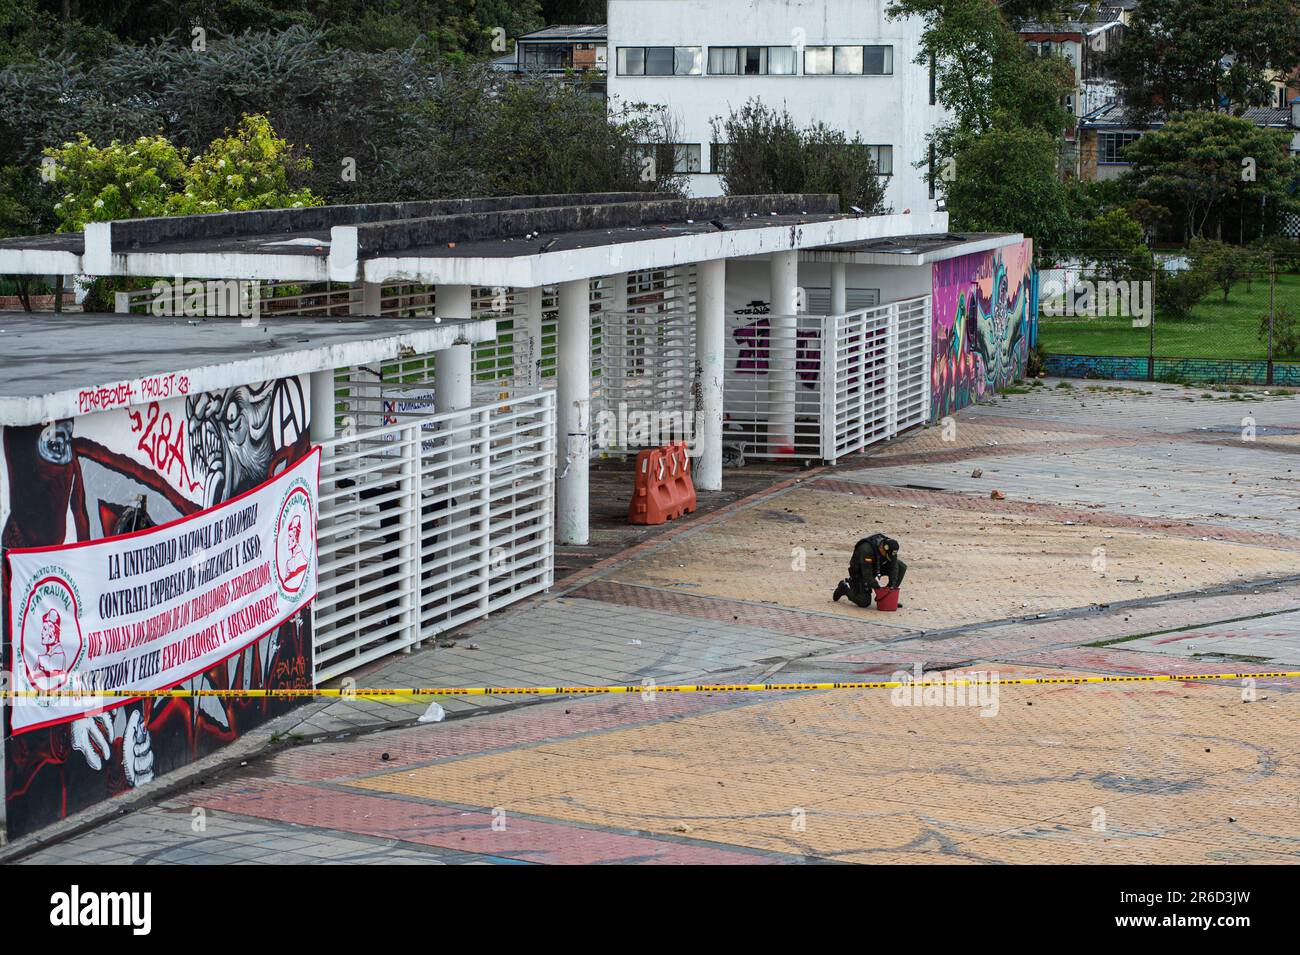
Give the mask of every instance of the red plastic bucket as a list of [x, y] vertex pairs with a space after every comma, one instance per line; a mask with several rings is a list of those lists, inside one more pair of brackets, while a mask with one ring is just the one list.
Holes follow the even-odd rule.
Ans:
[[881, 611], [891, 612], [898, 610], [899, 588], [878, 587], [874, 589], [876, 601], [877, 609]]

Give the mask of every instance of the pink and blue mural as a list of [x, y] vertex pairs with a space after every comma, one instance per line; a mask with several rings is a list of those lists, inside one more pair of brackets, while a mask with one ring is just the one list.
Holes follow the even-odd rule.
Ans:
[[936, 263], [932, 274], [932, 414], [935, 419], [948, 415], [1024, 375], [1029, 351], [1033, 341], [1037, 311], [1037, 275], [1033, 266], [1032, 239], [986, 252], [975, 253]]

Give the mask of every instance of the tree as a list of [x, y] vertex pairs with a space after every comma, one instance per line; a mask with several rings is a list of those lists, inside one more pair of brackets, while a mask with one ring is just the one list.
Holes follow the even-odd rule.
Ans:
[[1294, 184], [1300, 176], [1300, 165], [1289, 155], [1288, 136], [1284, 132], [1258, 128], [1250, 121], [1218, 112], [1192, 112], [1172, 115], [1162, 128], [1147, 134], [1127, 147], [1126, 154], [1133, 164], [1128, 174], [1136, 186], [1136, 196], [1164, 206], [1177, 218], [1187, 240], [1205, 235], [1209, 226], [1217, 239], [1225, 236], [1224, 221], [1237, 223], [1239, 237], [1251, 237], [1275, 227], [1276, 216], [1265, 223], [1260, 208], [1282, 211], [1295, 208]]
[[1224, 303], [1228, 301], [1232, 287], [1242, 281], [1250, 281], [1263, 265], [1261, 254], [1256, 250], [1212, 240], [1197, 239], [1193, 241], [1189, 249], [1193, 268], [1204, 276], [1210, 285], [1222, 289]]
[[1289, 0], [1142, 0], [1135, 10], [1122, 44], [1108, 58], [1127, 105], [1138, 114], [1228, 108], [1236, 113], [1251, 105], [1267, 105], [1271, 92], [1270, 73], [1290, 74], [1300, 63], [1300, 1]]
[[60, 197], [54, 204], [60, 231], [80, 231], [87, 223], [169, 215], [169, 200], [184, 186], [185, 154], [163, 137], [142, 137], [125, 144], [114, 140], [104, 147], [97, 147], [82, 133], [75, 140], [45, 151], [45, 155], [54, 162], [54, 183]]
[[947, 184], [947, 205], [954, 231], [1020, 232], [1035, 239], [1035, 250], [1038, 255], [1074, 248], [1074, 232], [1065, 186], [1057, 174], [1057, 146], [1055, 138], [1040, 129], [1031, 129], [1009, 122], [963, 140], [955, 156], [955, 178]]
[[294, 156], [292, 146], [278, 135], [264, 115], [245, 116], [233, 135], [216, 139], [184, 169], [182, 194], [169, 198], [169, 206], [174, 213], [187, 215], [224, 211], [291, 208], [322, 204], [308, 188], [292, 188], [289, 181], [292, 174], [312, 168], [310, 158]]
[[444, 161], [476, 170], [490, 195], [537, 194], [658, 190], [679, 195], [685, 180], [671, 161], [655, 163], [650, 176], [642, 160], [648, 148], [666, 147], [677, 141], [667, 109], [639, 104], [615, 105], [608, 111], [604, 100], [572, 84], [536, 77], [496, 82], [482, 89], [486, 108], [467, 122], [468, 135], [462, 137], [459, 149], [447, 149]]
[[543, 22], [539, 0], [314, 0], [115, 0], [111, 3], [80, 4], [79, 22], [109, 32], [130, 43], [148, 45], [159, 35], [180, 32], [189, 46], [195, 26], [203, 29], [205, 40], [260, 31], [280, 32], [296, 28], [323, 32], [331, 45], [349, 50], [371, 52], [387, 49], [417, 49], [429, 59], [490, 56], [494, 28], [500, 28], [510, 38], [540, 27]]
[[1264, 312], [1260, 315], [1259, 338], [1266, 347], [1271, 343], [1273, 355], [1289, 358], [1300, 357], [1300, 318], [1294, 313], [1289, 305], [1278, 306], [1274, 313]]
[[1122, 208], [1116, 208], [1088, 220], [1081, 229], [1079, 252], [1084, 261], [1092, 263], [1098, 276], [1107, 281], [1149, 280], [1153, 267], [1153, 256], [1146, 242], [1142, 226]]
[[1021, 231], [1036, 239], [1035, 252], [1068, 250], [1073, 241], [1066, 195], [1056, 168], [1065, 130], [1072, 121], [1063, 100], [1074, 88], [1074, 72], [1063, 57], [1032, 57], [1007, 20], [1008, 13], [1019, 18], [1041, 13], [1049, 4], [1032, 0], [1019, 0], [1006, 10], [1000, 0], [892, 0], [886, 11], [891, 18], [917, 16], [925, 23], [915, 62], [935, 70], [937, 101], [955, 117], [929, 134], [932, 184], [943, 194], [955, 228]]
[[[1030, 129], [1041, 129], [1052, 135], [1062, 135], [1071, 118], [1062, 101], [1074, 89], [1074, 72], [1062, 57], [1032, 57], [1017, 33], [1010, 27], [997, 0], [892, 0], [886, 11], [891, 18], [918, 17], [925, 23], [915, 63], [925, 66], [934, 64], [937, 101], [954, 115], [954, 121], [939, 138], [940, 143], [957, 133], [983, 133], [1008, 117]], [[940, 158], [952, 154], [940, 151]]]
[[882, 177], [859, 135], [850, 140], [844, 133], [817, 122], [800, 129], [786, 110], [778, 112], [753, 98], [740, 108], [713, 120], [713, 141], [727, 144], [722, 181], [725, 192], [730, 195], [785, 193], [837, 193], [843, 212], [855, 206], [869, 213], [882, 212], [886, 177]]
[[1193, 307], [1214, 287], [1211, 280], [1198, 269], [1173, 270], [1164, 268], [1157, 268], [1154, 273], [1153, 295], [1155, 304], [1163, 317], [1178, 320], [1191, 318]]
[[287, 183], [290, 169], [304, 161], [292, 159], [287, 142], [277, 136], [264, 116], [247, 116], [234, 135], [214, 141], [206, 152], [188, 163], [188, 151], [159, 136], [139, 138], [129, 144], [113, 141], [104, 147], [95, 147], [83, 133], [74, 141], [44, 152], [54, 162], [55, 182], [61, 198], [54, 204], [60, 231], [78, 231], [89, 222], [115, 221], [120, 219], [255, 209], [270, 209], [319, 204], [320, 200], [305, 189], [290, 190]]
[[605, 23], [607, 14], [605, 0], [542, 0], [541, 4], [543, 18], [547, 24], [571, 24], [588, 25]]

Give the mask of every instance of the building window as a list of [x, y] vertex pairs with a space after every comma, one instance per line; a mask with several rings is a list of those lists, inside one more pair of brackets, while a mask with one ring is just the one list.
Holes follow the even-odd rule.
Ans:
[[523, 67], [528, 70], [561, 71], [575, 66], [573, 49], [581, 49], [581, 45], [573, 47], [556, 44], [521, 44]]
[[927, 184], [928, 182], [928, 197], [933, 200], [936, 196], [935, 178], [936, 168], [936, 147], [932, 142], [929, 146]]
[[768, 67], [770, 75], [795, 75], [797, 71], [797, 60], [795, 47], [770, 47], [767, 49]]
[[732, 75], [738, 73], [738, 48], [732, 47], [710, 47], [708, 55], [708, 74], [713, 75]]
[[622, 47], [617, 50], [617, 71], [619, 75], [645, 75], [645, 48], [634, 48]]
[[645, 49], [645, 75], [674, 75], [675, 52], [674, 48], [668, 47], [654, 47]]
[[929, 104], [933, 106], [937, 104], [937, 88], [936, 65], [936, 57], [932, 54], [929, 59]]
[[712, 173], [719, 174], [726, 172], [729, 164], [729, 144], [723, 143], [711, 143], [710, 150], [710, 169]]
[[673, 75], [702, 75], [704, 65], [702, 47], [619, 47], [617, 53], [617, 66], [619, 75], [652, 75], [656, 76]]
[[700, 144], [642, 144], [635, 147], [633, 153], [638, 163], [644, 165], [647, 159], [652, 159], [651, 170], [657, 179], [663, 175], [662, 171], [670, 169], [675, 174], [697, 174], [701, 172], [701, 153], [702, 149]]
[[834, 73], [838, 75], [859, 75], [863, 73], [863, 48], [854, 46], [835, 46], [834, 51]]
[[704, 69], [703, 47], [674, 47], [674, 75], [703, 75]]
[[708, 73], [712, 75], [795, 75], [797, 71], [795, 49], [791, 47], [710, 47], [708, 57]]
[[818, 47], [805, 47], [803, 71], [805, 75], [829, 75], [833, 73], [833, 47], [820, 46]]
[[1099, 163], [1118, 164], [1127, 164], [1131, 161], [1124, 157], [1124, 151], [1127, 146], [1141, 138], [1141, 134], [1133, 132], [1120, 132], [1116, 133], [1100, 133], [1098, 139], [1098, 159]]
[[804, 48], [804, 73], [808, 75], [890, 75], [893, 71], [893, 46], [820, 46]]
[[865, 46], [864, 51], [864, 73], [871, 75], [893, 75], [893, 46]]
[[700, 173], [702, 168], [701, 163], [701, 144], [674, 144], [673, 149], [673, 169], [675, 173]]
[[868, 151], [879, 175], [893, 175], [893, 149], [891, 145], [869, 145], [865, 147]]
[[709, 51], [708, 73], [718, 75], [766, 75], [768, 71], [768, 49], [764, 47], [711, 47]]

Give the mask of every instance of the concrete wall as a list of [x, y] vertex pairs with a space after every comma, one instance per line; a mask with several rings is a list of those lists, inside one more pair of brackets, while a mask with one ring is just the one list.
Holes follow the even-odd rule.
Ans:
[[[273, 476], [309, 450], [310, 381], [305, 375], [87, 415], [44, 426], [0, 427], [0, 548], [56, 545], [104, 538], [123, 532], [128, 522], [137, 529], [162, 524], [230, 499]], [[132, 787], [146, 766], [155, 778], [218, 749], [250, 728], [294, 707], [294, 701], [204, 699], [131, 702], [98, 716], [9, 736], [9, 712], [4, 711], [5, 825], [10, 838], [29, 833]], [[231, 659], [197, 676], [197, 688], [310, 687], [312, 638], [310, 607], [296, 624], [290, 621]], [[12, 666], [8, 621], [4, 621], [4, 670]], [[95, 743], [101, 736], [110, 749], [106, 759]], [[142, 500], [146, 517], [127, 511]], [[127, 726], [133, 727], [133, 740], [125, 740]]]
[[[1077, 355], [1049, 355], [1046, 362], [1049, 374], [1070, 378], [1173, 381], [1177, 382], [1230, 383], [1260, 385], [1268, 385], [1267, 362], [1263, 360], [1229, 360], [1156, 358], [1153, 364], [1145, 357], [1090, 356]], [[1300, 363], [1274, 362], [1273, 385], [1300, 387]]]
[[933, 264], [931, 413], [935, 419], [948, 415], [1024, 375], [1038, 314], [1037, 279], [1033, 269], [1032, 239], [1019, 244]]
[[[893, 146], [893, 174], [884, 201], [897, 212], [935, 209], [922, 170], [911, 165], [927, 156], [926, 134], [943, 117], [942, 109], [929, 103], [929, 68], [913, 62], [918, 52], [920, 20], [889, 20], [885, 15], [886, 0], [609, 0], [609, 91], [611, 105], [645, 102], [670, 106], [681, 129], [679, 142], [701, 144], [701, 175], [689, 176], [692, 195], [721, 195], [721, 182], [709, 165], [709, 145], [713, 139], [710, 122], [756, 98], [775, 109], [786, 108], [800, 126], [819, 120], [850, 135], [859, 134], [865, 144]], [[893, 76], [827, 76], [813, 75], [742, 76], [707, 75], [708, 46], [795, 46], [808, 45], [893, 45]], [[617, 48], [621, 46], [704, 46], [705, 74], [697, 76], [618, 76]]]

